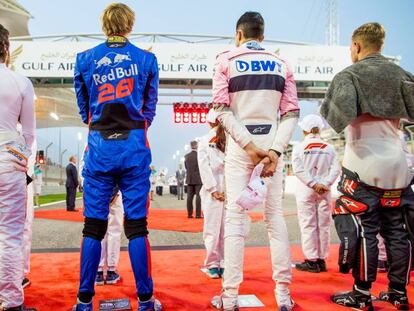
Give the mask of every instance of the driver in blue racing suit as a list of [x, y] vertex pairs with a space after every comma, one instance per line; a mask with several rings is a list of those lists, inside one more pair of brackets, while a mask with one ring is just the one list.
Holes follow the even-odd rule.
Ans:
[[81, 271], [79, 291], [75, 311], [93, 311], [92, 301], [94, 294], [94, 284], [101, 253], [101, 242], [107, 230], [109, 206], [113, 190], [117, 185], [122, 193], [124, 209], [124, 229], [129, 242], [129, 253], [136, 284], [139, 303], [138, 311], [161, 310], [161, 304], [153, 296], [153, 283], [151, 273], [151, 263], [150, 248], [147, 236], [147, 215], [149, 204], [151, 153], [147, 139], [147, 130], [155, 115], [158, 90], [158, 64], [154, 54], [140, 49], [129, 42], [125, 37], [131, 32], [135, 17], [134, 12], [125, 4], [111, 4], [105, 10], [102, 17], [103, 30], [107, 38], [106, 42], [77, 55], [75, 70], [74, 83], [78, 104], [83, 122], [89, 125], [88, 147], [85, 153], [85, 165], [83, 170], [85, 219], [81, 252]]

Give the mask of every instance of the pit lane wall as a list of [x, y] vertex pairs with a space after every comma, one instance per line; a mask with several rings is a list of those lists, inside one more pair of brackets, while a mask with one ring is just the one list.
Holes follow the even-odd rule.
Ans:
[[[11, 41], [11, 68], [25, 76], [36, 78], [72, 78], [76, 53], [89, 49], [98, 44], [97, 42], [77, 42]], [[216, 44], [166, 43], [154, 43], [134, 42], [137, 46], [155, 53], [158, 59], [161, 79], [200, 79], [211, 80], [216, 57], [220, 53], [233, 49], [234, 45]], [[351, 64], [348, 47], [338, 46], [327, 46], [279, 45], [264, 45], [265, 48], [278, 54], [284, 59], [288, 61], [292, 68], [297, 81], [313, 81], [330, 82], [335, 74]], [[129, 56], [110, 52], [104, 59], [94, 60], [98, 65], [116, 67], [119, 62], [128, 61]]]

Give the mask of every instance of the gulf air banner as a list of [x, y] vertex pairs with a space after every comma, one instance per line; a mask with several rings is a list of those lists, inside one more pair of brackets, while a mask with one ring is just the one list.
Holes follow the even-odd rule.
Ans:
[[[98, 42], [51, 42], [39, 41], [35, 42], [21, 41], [12, 41], [11, 46], [11, 56], [10, 65], [12, 69], [28, 77], [49, 78], [72, 78], [77, 53], [92, 48]], [[186, 79], [194, 79], [211, 80], [213, 73], [213, 69], [217, 54], [232, 49], [233, 45], [176, 43], [152, 43], [136, 42], [135, 44], [141, 48], [151, 51], [157, 56], [161, 79], [181, 80]], [[331, 81], [334, 75], [350, 64], [349, 48], [345, 47], [315, 46], [285, 45], [264, 45], [265, 48], [276, 53], [289, 62], [297, 81]], [[120, 54], [115, 51], [102, 58], [94, 60], [96, 66], [109, 66], [114, 67], [118, 64], [129, 59], [128, 55]]]

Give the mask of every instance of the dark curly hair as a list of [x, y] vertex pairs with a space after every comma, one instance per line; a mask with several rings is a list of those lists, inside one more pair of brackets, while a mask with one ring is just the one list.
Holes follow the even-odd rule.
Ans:
[[9, 41], [9, 31], [0, 24], [0, 61], [3, 62], [6, 60], [7, 50], [8, 52], [10, 44]]

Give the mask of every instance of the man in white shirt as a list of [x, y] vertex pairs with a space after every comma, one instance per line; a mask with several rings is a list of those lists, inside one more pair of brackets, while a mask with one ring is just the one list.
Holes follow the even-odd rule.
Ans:
[[330, 189], [340, 172], [340, 167], [334, 147], [321, 139], [319, 134], [324, 125], [320, 116], [310, 114], [306, 116], [299, 124], [302, 129], [305, 136], [304, 140], [293, 147], [292, 160], [293, 171], [298, 179], [296, 190], [296, 197], [298, 212], [298, 217], [301, 233], [302, 249], [305, 256], [305, 262], [295, 265], [298, 270], [311, 272], [315, 273], [327, 271], [325, 260], [329, 256], [330, 233], [332, 213], [331, 212], [331, 200]]
[[[23, 310], [24, 295], [22, 287], [23, 269], [23, 235], [26, 212], [26, 180], [27, 162], [35, 136], [34, 91], [31, 81], [7, 68], [9, 56], [9, 48], [8, 31], [0, 24], [0, 160], [0, 310]], [[20, 121], [22, 128], [22, 136], [17, 132], [17, 125]]]
[[[382, 25], [375, 23], [367, 23], [356, 29], [352, 34], [351, 53], [353, 64], [336, 75], [333, 80], [321, 108], [321, 113], [337, 133], [345, 129], [346, 139], [342, 173], [338, 188], [342, 195], [337, 199], [335, 211], [335, 224], [342, 242], [340, 257], [340, 269], [345, 272], [351, 268], [354, 279], [354, 286], [352, 291], [337, 294], [331, 297], [335, 303], [346, 306], [366, 310], [373, 310], [370, 289], [376, 278], [378, 258], [378, 244], [377, 235], [379, 231], [385, 242], [389, 264], [388, 277], [389, 281], [388, 290], [380, 293], [380, 299], [388, 302], [401, 310], [409, 310], [406, 286], [409, 280], [409, 270], [411, 259], [411, 246], [404, 223], [404, 210], [410, 208], [414, 203], [414, 194], [411, 186], [413, 177], [409, 170], [405, 155], [398, 132], [400, 118], [414, 119], [414, 76], [381, 55], [385, 37], [385, 31]], [[354, 245], [349, 250], [346, 245]]]

